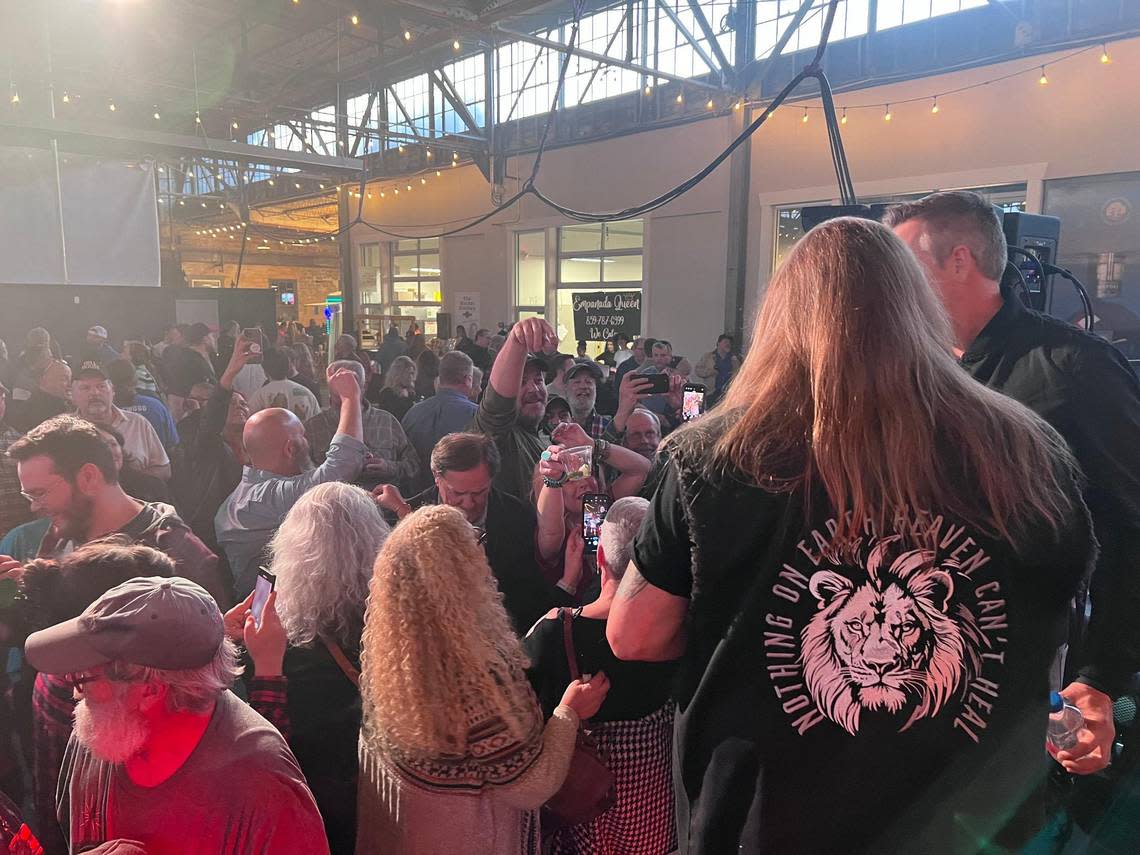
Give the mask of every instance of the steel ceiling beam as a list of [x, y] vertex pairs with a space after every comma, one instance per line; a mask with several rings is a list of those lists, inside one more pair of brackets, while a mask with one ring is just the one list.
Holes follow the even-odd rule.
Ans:
[[717, 60], [722, 74], [730, 78], [733, 76], [734, 67], [724, 53], [698, 0], [688, 0], [690, 9], [704, 36], [709, 41], [709, 46]]
[[147, 130], [139, 128], [126, 128], [99, 123], [58, 119], [24, 120], [19, 121], [0, 117], [0, 141], [15, 144], [46, 141], [55, 138], [115, 154], [126, 152], [135, 155], [172, 154], [224, 158], [249, 161], [253, 163], [333, 174], [357, 175], [364, 169], [363, 163], [357, 159], [287, 151], [225, 140]]
[[496, 27], [488, 31], [506, 41], [519, 41], [541, 46], [562, 54], [567, 54], [635, 72], [659, 80], [665, 80], [680, 83], [692, 88], [700, 88], [720, 92], [725, 91], [727, 87], [716, 83], [710, 83], [694, 78], [684, 77], [635, 63], [628, 62], [576, 47], [572, 49], [562, 43], [532, 35]]
[[445, 99], [452, 107], [471, 132], [480, 133], [480, 127], [461, 98], [443, 69], [438, 69], [429, 69], [427, 73], [431, 82], [438, 87]]
[[689, 30], [681, 20], [676, 10], [673, 9], [667, 0], [657, 0], [656, 6], [662, 10], [709, 69], [711, 73], [720, 73], [723, 80], [726, 75], [726, 67], [715, 60]]

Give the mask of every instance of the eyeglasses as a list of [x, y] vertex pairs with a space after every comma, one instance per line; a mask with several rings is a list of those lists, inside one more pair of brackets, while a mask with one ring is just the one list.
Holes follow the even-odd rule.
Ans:
[[56, 483], [44, 489], [30, 492], [21, 490], [20, 495], [32, 504], [40, 503], [63, 483], [66, 483], [66, 479], [59, 477]]

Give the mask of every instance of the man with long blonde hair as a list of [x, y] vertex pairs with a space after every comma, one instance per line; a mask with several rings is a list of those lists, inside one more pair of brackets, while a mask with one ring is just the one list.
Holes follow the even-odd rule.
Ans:
[[953, 360], [951, 328], [921, 269], [903, 243], [879, 223], [843, 218], [809, 231], [770, 281], [747, 358], [721, 406], [665, 443], [663, 476], [610, 613], [607, 637], [618, 658], [658, 661], [681, 656], [677, 695], [678, 815], [681, 853], [975, 852], [981, 840], [1016, 848], [1035, 832], [1037, 818], [1010, 820], [1049, 772], [1044, 746], [1050, 669], [1069, 603], [1095, 552], [1090, 525], [1076, 482], [1076, 467], [1058, 434], [1025, 407], [972, 381]]
[[1076, 631], [1069, 634], [1073, 648], [1065, 675], [1075, 678], [1061, 693], [1081, 709], [1087, 727], [1078, 745], [1057, 758], [1070, 773], [1086, 774], [1098, 771], [1110, 763], [1114, 732], [1112, 699], [1128, 690], [1140, 665], [1140, 576], [1133, 567], [1140, 544], [1140, 452], [1135, 439], [1140, 431], [1140, 383], [1124, 356], [1106, 340], [1025, 307], [1018, 298], [999, 286], [1008, 255], [1002, 226], [991, 205], [976, 193], [957, 191], [936, 194], [889, 209], [886, 221], [909, 246], [925, 269], [950, 318], [960, 363], [976, 380], [1028, 406], [1063, 435], [1090, 483], [1085, 493], [1100, 549], [1090, 589], [1093, 610], [1083, 642], [1084, 596], [1078, 599]]

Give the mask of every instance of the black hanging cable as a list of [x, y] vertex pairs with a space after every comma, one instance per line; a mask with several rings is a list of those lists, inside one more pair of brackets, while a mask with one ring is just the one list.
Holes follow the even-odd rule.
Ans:
[[[831, 115], [834, 120], [834, 106], [831, 102], [831, 91], [819, 63], [824, 56], [839, 0], [830, 0], [819, 43], [812, 61], [781, 90], [760, 116], [741, 132], [710, 164], [686, 181], [650, 201], [618, 211], [602, 212], [587, 212], [565, 206], [550, 198], [536, 186], [530, 187], [535, 196], [557, 212], [580, 222], [604, 222], [638, 217], [658, 209], [698, 185], [726, 160], [737, 148], [751, 137], [768, 118], [806, 78], [811, 77], [821, 81], [821, 91], [825, 93], [825, 105], [830, 104]], [[829, 123], [828, 132], [837, 176], [845, 203], [855, 204], [855, 196], [837, 124]]]
[[[829, 142], [842, 197], [850, 204], [855, 204], [855, 195], [838, 126], [834, 119], [834, 106], [831, 99], [831, 89], [819, 64], [825, 53], [839, 0], [830, 0], [819, 43], [812, 61], [781, 90], [760, 115], [733, 140], [711, 163], [687, 180], [650, 201], [618, 211], [604, 212], [587, 212], [564, 206], [544, 194], [535, 184], [571, 55], [567, 53], [562, 64], [550, 113], [547, 118], [530, 176], [518, 192], [486, 213], [457, 228], [427, 235], [403, 234], [369, 222], [360, 215], [361, 205], [355, 222], [381, 234], [397, 238], [426, 238], [445, 237], [461, 233], [490, 219], [528, 195], [532, 195], [566, 217], [581, 222], [599, 222], [635, 218], [660, 208], [697, 186], [731, 156], [736, 149], [750, 138], [804, 80], [811, 77], [820, 82], [825, 104], [825, 114], [830, 110], [828, 125]], [[581, 7], [576, 2], [570, 44], [576, 39]]]

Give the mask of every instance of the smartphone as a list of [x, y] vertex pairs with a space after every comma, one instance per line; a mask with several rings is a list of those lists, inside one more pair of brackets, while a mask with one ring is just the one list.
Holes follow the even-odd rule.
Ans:
[[263, 566], [258, 569], [257, 578], [255, 584], [254, 594], [251, 605], [251, 610], [256, 626], [260, 628], [263, 612], [269, 596], [275, 587], [276, 576]]
[[605, 494], [588, 494], [583, 497], [582, 532], [586, 552], [592, 554], [597, 552], [600, 534], [600, 529], [612, 502], [611, 498]]
[[263, 345], [262, 330], [258, 327], [253, 328], [244, 328], [242, 334], [247, 343], [247, 351], [250, 355], [247, 363], [262, 363]]
[[670, 381], [670, 375], [661, 373], [661, 374], [642, 375], [651, 382], [647, 393], [658, 394], [664, 394], [669, 391]]
[[706, 389], [702, 384], [687, 384], [683, 387], [682, 410], [682, 420], [687, 422], [692, 420], [704, 413]]

